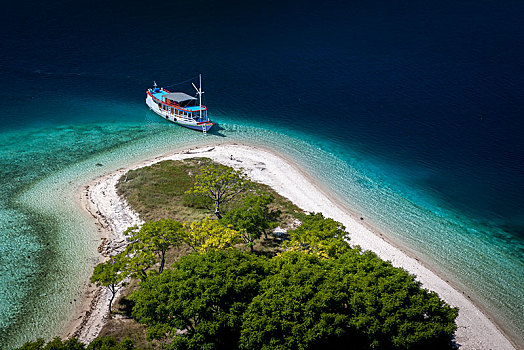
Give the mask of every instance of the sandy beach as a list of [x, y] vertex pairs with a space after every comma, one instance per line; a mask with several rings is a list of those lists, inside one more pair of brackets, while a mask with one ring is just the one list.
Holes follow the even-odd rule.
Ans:
[[[129, 227], [143, 223], [139, 216], [129, 208], [126, 202], [119, 197], [116, 191], [117, 180], [129, 169], [122, 169], [118, 171], [100, 178], [82, 189], [80, 196], [80, 202], [83, 207], [96, 221], [96, 225], [100, 233], [102, 242], [98, 249], [101, 256], [101, 262], [105, 261], [110, 257], [123, 251], [127, 245], [127, 241], [123, 233]], [[87, 344], [97, 337], [108, 318], [108, 301], [110, 297], [108, 288], [91, 285], [85, 296], [87, 297], [77, 310], [78, 317], [67, 328], [64, 333], [64, 337], [74, 336]], [[116, 296], [118, 299], [119, 292]]]
[[[455, 289], [441, 277], [420, 262], [404, 253], [398, 245], [389, 243], [381, 235], [326, 192], [309, 176], [299, 169], [293, 162], [270, 150], [247, 145], [229, 144], [221, 144], [185, 150], [126, 168], [100, 178], [82, 189], [80, 196], [82, 205], [95, 218], [104, 242], [99, 250], [104, 259], [123, 250], [126, 244], [123, 233], [129, 226], [140, 224], [141, 220], [117, 194], [115, 186], [119, 178], [128, 170], [150, 165], [156, 162], [170, 159], [177, 160], [195, 157], [208, 157], [215, 161], [244, 171], [251, 179], [268, 185], [303, 209], [310, 212], [319, 212], [342, 223], [350, 234], [351, 245], [360, 245], [363, 249], [373, 251], [382, 259], [391, 261], [394, 266], [400, 267], [415, 275], [425, 288], [437, 292], [441, 298], [451, 305], [460, 309], [457, 323], [456, 342], [460, 345], [460, 349], [516, 349], [512, 344], [489, 318], [460, 291]], [[86, 293], [86, 301], [78, 312], [79, 316], [64, 335], [74, 335], [84, 342], [89, 342], [97, 336], [107, 319], [107, 292], [102, 288], [94, 288]]]

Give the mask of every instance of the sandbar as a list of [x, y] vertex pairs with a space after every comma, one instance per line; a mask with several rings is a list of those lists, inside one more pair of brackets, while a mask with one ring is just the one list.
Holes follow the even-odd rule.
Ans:
[[[142, 223], [138, 215], [132, 211], [124, 200], [118, 196], [115, 186], [119, 178], [129, 170], [150, 165], [165, 160], [178, 160], [196, 157], [207, 157], [219, 163], [238, 169], [242, 169], [252, 180], [266, 184], [304, 210], [310, 212], [319, 212], [342, 223], [350, 234], [350, 243], [375, 253], [384, 260], [390, 261], [394, 266], [402, 268], [415, 275], [425, 288], [438, 293], [440, 297], [450, 305], [459, 309], [455, 339], [461, 350], [486, 349], [516, 349], [512, 343], [488, 316], [465, 295], [447, 282], [430, 268], [408, 254], [397, 244], [385, 239], [384, 235], [360, 219], [333, 196], [328, 193], [311, 177], [300, 169], [293, 161], [273, 151], [262, 147], [236, 143], [209, 145], [183, 150], [124, 168], [98, 179], [82, 189], [80, 196], [83, 206], [94, 218], [104, 239], [99, 249], [103, 260], [125, 248], [126, 243], [123, 232], [130, 226]], [[76, 336], [85, 343], [92, 341], [98, 334], [107, 320], [107, 310], [108, 296], [104, 288], [94, 288], [86, 293], [86, 300], [78, 317], [66, 331], [66, 336]]]

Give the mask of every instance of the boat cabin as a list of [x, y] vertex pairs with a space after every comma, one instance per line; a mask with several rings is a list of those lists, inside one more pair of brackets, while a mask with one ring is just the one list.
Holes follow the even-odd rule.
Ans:
[[170, 92], [160, 88], [155, 88], [150, 90], [150, 93], [154, 100], [158, 105], [159, 109], [176, 118], [181, 118], [183, 119], [190, 118], [198, 122], [207, 121], [207, 107], [198, 105], [198, 99], [183, 92]]

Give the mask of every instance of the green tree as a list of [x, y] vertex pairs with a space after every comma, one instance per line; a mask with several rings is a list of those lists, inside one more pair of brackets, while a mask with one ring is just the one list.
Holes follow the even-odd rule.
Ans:
[[62, 340], [57, 337], [45, 344], [45, 342], [43, 339], [39, 339], [33, 342], [28, 342], [21, 347], [16, 350], [85, 350], [84, 344], [80, 342], [77, 338], [71, 338], [66, 340]]
[[[267, 259], [233, 250], [211, 250], [203, 254], [193, 254], [183, 257], [174, 266], [174, 270], [166, 269], [163, 274], [151, 277], [140, 285], [140, 289], [132, 294], [131, 298], [134, 302], [133, 315], [141, 323], [160, 328], [160, 336], [166, 333], [166, 325], [173, 340], [169, 347], [176, 349], [232, 349], [237, 348], [243, 313], [254, 296], [258, 294], [259, 283], [266, 276]], [[174, 336], [176, 330], [182, 330], [182, 335]]]
[[320, 213], [305, 215], [301, 224], [297, 229], [288, 231], [290, 237], [289, 241], [285, 242], [284, 247], [289, 251], [301, 251], [317, 255], [324, 258], [334, 257], [352, 248], [348, 245], [349, 238], [349, 234], [345, 231], [345, 227], [340, 223], [330, 218], [326, 218]]
[[158, 273], [162, 273], [165, 265], [165, 254], [169, 248], [180, 245], [181, 241], [181, 234], [184, 229], [182, 224], [171, 219], [162, 219], [164, 220], [146, 222], [139, 228], [135, 226], [128, 229], [124, 233], [131, 242], [127, 251], [128, 255], [133, 256], [133, 253], [140, 252], [137, 257], [143, 261], [148, 261], [146, 256], [148, 252], [154, 255], [160, 262]]
[[225, 214], [220, 221], [226, 225], [230, 225], [241, 233], [246, 245], [248, 245], [252, 251], [256, 240], [260, 238], [264, 234], [267, 238], [267, 232], [278, 226], [277, 220], [280, 215], [280, 210], [273, 211], [268, 207], [274, 200], [274, 196], [267, 194], [246, 197], [242, 200], [241, 204], [233, 208]]
[[95, 339], [87, 346], [87, 350], [136, 350], [133, 343], [129, 338], [125, 338], [118, 342], [111, 336], [102, 336], [104, 337], [99, 337]]
[[201, 173], [195, 177], [195, 182], [192, 188], [185, 192], [187, 195], [208, 197], [213, 201], [215, 214], [220, 220], [221, 216], [220, 206], [228, 203], [235, 199], [240, 194], [247, 191], [250, 187], [250, 182], [242, 172], [223, 165], [210, 165], [201, 169]]
[[155, 340], [159, 341], [162, 349], [164, 348], [166, 343], [170, 337], [171, 333], [172, 335], [172, 330], [170, 326], [166, 324], [156, 324], [147, 328], [146, 335], [146, 340], [151, 341]]
[[16, 350], [42, 350], [45, 344], [45, 343], [44, 339], [40, 338], [32, 342], [27, 342], [19, 348]]
[[153, 252], [144, 250], [134, 249], [134, 247], [129, 246], [124, 252], [119, 255], [122, 260], [123, 268], [124, 273], [133, 278], [139, 279], [141, 281], [146, 279], [149, 274], [153, 273], [148, 269], [156, 263], [156, 258]]
[[326, 272], [321, 260], [315, 255], [293, 252], [281, 257], [273, 258], [272, 262], [275, 266], [275, 273], [262, 282], [260, 294], [256, 296], [244, 314], [243, 323], [240, 340], [240, 349], [310, 349], [322, 342], [326, 349], [340, 349], [339, 335], [347, 322], [347, 316], [326, 312], [327, 306], [337, 302], [338, 294], [318, 295], [324, 281]]
[[[33, 342], [28, 342], [16, 350], [86, 350], [86, 346], [76, 338], [71, 338], [63, 340], [57, 337], [46, 344], [43, 339], [39, 339]], [[137, 350], [130, 339], [124, 338], [119, 344], [112, 336], [106, 336], [102, 337], [95, 338], [87, 347], [87, 350]]]
[[239, 232], [229, 227], [223, 225], [217, 220], [206, 218], [201, 221], [187, 222], [185, 224], [185, 231], [182, 236], [183, 243], [185, 243], [195, 251], [201, 253], [211, 249], [223, 249], [232, 248], [233, 246], [242, 242], [241, 236]]
[[349, 308], [354, 311], [349, 325], [363, 334], [369, 346], [380, 348], [405, 349], [445, 349], [450, 347], [452, 336], [456, 329], [455, 320], [458, 314], [458, 308], [452, 308], [439, 298], [437, 294], [422, 288], [420, 282], [416, 281], [414, 275], [410, 275], [403, 269], [393, 267], [390, 262], [383, 261], [370, 251], [359, 253], [352, 251], [328, 262], [331, 272], [329, 281], [342, 281], [345, 288], [349, 291], [347, 301]]
[[259, 295], [255, 297], [244, 314], [240, 342], [241, 349], [343, 349], [350, 345], [355, 349], [450, 349], [452, 336], [456, 328], [454, 321], [458, 311], [449, 307], [435, 294], [421, 288], [419, 283], [405, 271], [394, 267], [368, 252], [362, 253], [357, 250], [350, 250], [336, 258], [322, 259], [317, 255], [294, 252], [272, 259], [274, 273], [262, 282]]
[[126, 275], [123, 262], [123, 255], [116, 255], [106, 262], [98, 264], [95, 268], [93, 274], [91, 278], [91, 282], [99, 286], [103, 286], [107, 288], [111, 293], [109, 304], [109, 313], [112, 314], [112, 303], [117, 292], [122, 287], [121, 283], [127, 275]]

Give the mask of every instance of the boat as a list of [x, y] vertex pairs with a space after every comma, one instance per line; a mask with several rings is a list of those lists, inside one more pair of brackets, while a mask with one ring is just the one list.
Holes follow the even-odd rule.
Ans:
[[178, 125], [191, 129], [201, 131], [205, 134], [216, 124], [209, 120], [206, 106], [202, 106], [202, 94], [201, 75], [199, 75], [199, 87], [192, 83], [198, 96], [198, 99], [183, 92], [173, 92], [169, 91], [164, 88], [158, 88], [155, 81], [153, 88], [149, 88], [146, 92], [146, 105], [154, 112], [163, 118]]

